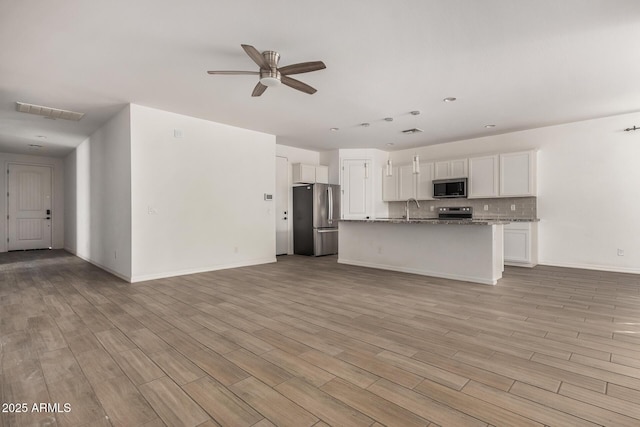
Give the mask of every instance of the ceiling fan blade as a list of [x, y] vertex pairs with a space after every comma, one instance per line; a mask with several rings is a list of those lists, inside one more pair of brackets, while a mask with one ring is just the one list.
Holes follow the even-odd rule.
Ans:
[[249, 45], [242, 44], [241, 46], [245, 51], [258, 66], [262, 69], [271, 69], [268, 63], [261, 53], [253, 46]]
[[307, 62], [294, 64], [286, 66], [279, 68], [281, 75], [288, 75], [305, 73], [324, 69], [326, 68], [325, 64], [321, 61], [315, 61], [311, 62]]
[[281, 78], [281, 82], [286, 85], [292, 88], [303, 92], [309, 94], [313, 94], [318, 90], [298, 80], [289, 77], [282, 74]]
[[259, 72], [255, 71], [207, 71], [208, 74], [217, 75], [259, 75]]
[[268, 87], [264, 85], [259, 82], [258, 82], [256, 86], [255, 86], [251, 96], [253, 97], [257, 97], [262, 95], [265, 91], [267, 88]]

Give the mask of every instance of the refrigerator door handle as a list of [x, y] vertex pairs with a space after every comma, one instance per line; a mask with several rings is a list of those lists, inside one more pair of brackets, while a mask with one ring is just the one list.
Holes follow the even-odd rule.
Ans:
[[332, 188], [330, 185], [328, 188], [327, 186], [328, 198], [328, 219], [329, 223], [332, 223], [333, 219], [333, 195]]
[[332, 228], [330, 229], [318, 229], [317, 232], [320, 233], [337, 233], [339, 230], [336, 228]]

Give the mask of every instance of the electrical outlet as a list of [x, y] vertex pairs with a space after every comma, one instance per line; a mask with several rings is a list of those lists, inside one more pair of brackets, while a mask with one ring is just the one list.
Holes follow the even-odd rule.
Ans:
[[430, 211], [433, 212], [434, 210], [434, 206], [430, 206]]
[[114, 259], [117, 259], [117, 251], [114, 251]]
[[382, 247], [380, 246], [378, 246], [377, 251], [378, 254], [382, 254]]
[[620, 256], [624, 256], [624, 249], [617, 249], [617, 255]]
[[157, 215], [157, 209], [151, 206], [148, 206], [148, 214], [151, 215]]
[[238, 246], [234, 247], [234, 253], [238, 253], [239, 252], [239, 248], [237, 247]]
[[510, 208], [511, 208], [511, 211], [515, 211], [516, 209], [516, 205], [514, 204], [512, 204]]
[[488, 211], [489, 210], [489, 206], [490, 205], [486, 204], [484, 206], [484, 211]]

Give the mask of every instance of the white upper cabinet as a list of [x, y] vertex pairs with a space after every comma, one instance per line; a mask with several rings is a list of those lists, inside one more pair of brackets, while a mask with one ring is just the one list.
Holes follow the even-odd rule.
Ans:
[[415, 198], [416, 176], [414, 173], [412, 164], [399, 166], [398, 171], [398, 195], [400, 200], [405, 201], [411, 198]]
[[405, 201], [410, 198], [414, 198], [418, 200], [432, 200], [432, 195], [433, 187], [432, 183], [434, 170], [434, 163], [420, 163], [419, 172], [414, 173], [413, 164], [401, 165], [393, 167], [391, 176], [387, 176], [386, 171], [386, 167], [382, 167], [382, 185], [383, 201], [387, 202], [392, 201]]
[[492, 155], [479, 157], [469, 159], [469, 180], [468, 185], [469, 189], [468, 198], [490, 198], [499, 196], [499, 155]]
[[386, 166], [382, 168], [382, 197], [384, 202], [393, 201], [400, 201], [398, 194], [398, 175], [399, 175], [397, 167], [393, 167], [391, 175], [387, 175], [387, 168]]
[[368, 219], [371, 215], [372, 207], [372, 185], [371, 160], [367, 159], [344, 159], [342, 169], [342, 190], [343, 194], [342, 203], [342, 217], [345, 219]]
[[433, 199], [433, 186], [432, 181], [434, 178], [434, 163], [419, 163], [419, 172], [416, 176], [416, 185], [415, 198], [419, 200], [429, 200]]
[[292, 183], [328, 183], [328, 166], [320, 165], [311, 165], [299, 163], [292, 164]]
[[504, 197], [513, 197], [536, 196], [536, 151], [525, 151], [512, 153], [500, 154], [500, 165], [499, 194]]
[[468, 176], [468, 159], [462, 159], [448, 160], [435, 162], [435, 168], [434, 179], [460, 178]]

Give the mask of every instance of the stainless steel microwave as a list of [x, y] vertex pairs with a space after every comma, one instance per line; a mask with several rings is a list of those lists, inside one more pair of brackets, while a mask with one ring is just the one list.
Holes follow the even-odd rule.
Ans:
[[467, 178], [455, 178], [453, 179], [447, 179], [433, 180], [433, 198], [467, 198]]

